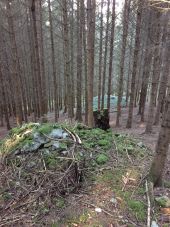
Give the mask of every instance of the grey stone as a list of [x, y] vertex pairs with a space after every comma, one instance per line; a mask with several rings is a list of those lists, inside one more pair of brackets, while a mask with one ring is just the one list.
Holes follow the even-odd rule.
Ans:
[[40, 135], [40, 133], [36, 132], [35, 134], [34, 132], [33, 139], [34, 141], [39, 143], [42, 144], [48, 143], [50, 140], [44, 136]]
[[52, 131], [49, 135], [49, 137], [54, 138], [60, 139], [63, 138], [63, 132], [65, 132], [61, 129], [56, 129], [52, 130]]
[[68, 133], [64, 132], [63, 135], [63, 139], [65, 139], [69, 136]]
[[152, 221], [151, 227], [159, 227], [157, 223], [154, 221]]
[[41, 143], [36, 142], [32, 142], [32, 143], [27, 144], [22, 147], [20, 151], [22, 152], [20, 153], [27, 153], [36, 151], [40, 148], [41, 144]]
[[52, 147], [52, 151], [53, 151], [60, 148], [60, 146], [59, 142], [53, 142]]

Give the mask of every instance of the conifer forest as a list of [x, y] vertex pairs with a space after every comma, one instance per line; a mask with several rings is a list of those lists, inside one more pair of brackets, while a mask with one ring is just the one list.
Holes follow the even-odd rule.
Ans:
[[119, 227], [170, 227], [170, 69], [170, 0], [0, 0], [0, 227]]

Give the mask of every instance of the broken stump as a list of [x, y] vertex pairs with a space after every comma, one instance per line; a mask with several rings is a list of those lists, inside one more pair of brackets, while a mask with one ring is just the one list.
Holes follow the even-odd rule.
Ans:
[[106, 109], [99, 111], [100, 110], [93, 111], [94, 121], [95, 127], [100, 128], [104, 130], [106, 130], [110, 128], [109, 121], [109, 113], [108, 109]]

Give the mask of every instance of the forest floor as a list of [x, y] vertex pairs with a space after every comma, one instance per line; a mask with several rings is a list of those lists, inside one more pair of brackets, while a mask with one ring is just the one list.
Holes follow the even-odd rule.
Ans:
[[[97, 172], [95, 184], [89, 184], [86, 188], [76, 195], [70, 195], [67, 201], [67, 206], [63, 210], [61, 209], [60, 217], [62, 221], [65, 220], [65, 222], [60, 224], [54, 221], [50, 226], [56, 227], [59, 226], [63, 227], [67, 226], [88, 227], [138, 227], [143, 227], [147, 219], [147, 202], [144, 184], [142, 188], [138, 185], [133, 185], [135, 176], [128, 176], [127, 173], [124, 168], [117, 172], [115, 171], [114, 176], [112, 167], [104, 167]], [[132, 129], [126, 129], [126, 124], [128, 113], [127, 109], [125, 107], [122, 111], [121, 123], [121, 127], [117, 128], [115, 127], [116, 113], [111, 113], [110, 120], [110, 125], [114, 133], [121, 134], [125, 134], [137, 140], [137, 143], [141, 143], [145, 146], [149, 148], [151, 154], [148, 159], [145, 159], [143, 163], [141, 161], [141, 166], [143, 166], [142, 173], [144, 176], [148, 170], [150, 164], [154, 153], [156, 143], [158, 136], [160, 126], [153, 126], [153, 134], [144, 134], [146, 123], [140, 123], [140, 116], [137, 115], [137, 108], [134, 109], [134, 116]], [[160, 227], [170, 227], [170, 209], [155, 210], [154, 218]], [[135, 172], [139, 172], [138, 167], [140, 159], [135, 163], [127, 153], [126, 157], [127, 161], [126, 171], [129, 169], [131, 173], [135, 170]], [[153, 195], [160, 196], [165, 195], [170, 197], [170, 188], [156, 188]], [[170, 155], [169, 155], [165, 170], [165, 180], [170, 183]], [[0, 127], [0, 140], [6, 136], [8, 132], [5, 127]], [[130, 210], [126, 210], [124, 200], [127, 200], [133, 214], [131, 217]], [[119, 193], [112, 190], [120, 182], [120, 178], [124, 178], [120, 185], [118, 185]], [[145, 212], [138, 206], [142, 206], [135, 201], [140, 200], [145, 207]], [[48, 120], [53, 123], [54, 116], [53, 114], [48, 114]], [[60, 122], [64, 121], [66, 117], [61, 115]], [[125, 160], [120, 161], [120, 165], [126, 165]], [[55, 217], [50, 216], [46, 218], [51, 220]], [[14, 126], [16, 125], [12, 124], [10, 125]]]

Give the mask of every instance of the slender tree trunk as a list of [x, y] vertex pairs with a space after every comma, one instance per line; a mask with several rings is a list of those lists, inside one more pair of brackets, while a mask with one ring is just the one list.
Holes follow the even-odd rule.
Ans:
[[40, 16], [40, 59], [41, 73], [42, 77], [41, 75], [42, 85], [42, 105], [43, 111], [42, 109], [43, 114], [45, 114], [46, 115], [48, 111], [48, 103], [47, 99], [46, 82], [45, 66], [44, 59], [44, 43], [43, 30], [42, 23], [43, 19], [42, 14], [42, 0], [39, 0]]
[[94, 123], [93, 114], [93, 87], [94, 69], [94, 50], [95, 32], [95, 15], [96, 1], [94, 0], [87, 0], [87, 63], [88, 69], [87, 80], [88, 98], [88, 125], [89, 127], [93, 127]]
[[82, 40], [83, 42], [82, 35], [82, 1], [78, 0], [77, 9], [77, 104], [76, 121], [77, 119], [80, 123], [82, 120], [82, 86]]
[[167, 47], [166, 42], [167, 44], [170, 38], [170, 34], [167, 32], [169, 31], [167, 26], [167, 22], [168, 22], [167, 16], [165, 16], [165, 23], [163, 31], [162, 43], [162, 47], [161, 47], [163, 54], [163, 61], [162, 74], [160, 82], [159, 92], [158, 97], [158, 101], [155, 115], [154, 124], [154, 125], [158, 125], [160, 121], [160, 118], [161, 108], [164, 101], [164, 99], [166, 95], [167, 86], [168, 82], [168, 78], [170, 71], [170, 56], [169, 58], [170, 52], [170, 45], [168, 45]]
[[63, 33], [64, 37], [64, 53], [65, 71], [66, 85], [67, 95], [66, 100], [67, 98], [68, 117], [70, 119], [74, 118], [73, 117], [73, 113], [72, 98], [71, 94], [72, 92], [70, 88], [71, 81], [70, 68], [70, 61], [69, 57], [70, 55], [69, 36], [68, 18], [68, 8], [67, 10], [68, 5], [67, 0], [63, 0], [63, 23], [64, 29]]
[[120, 71], [118, 85], [118, 94], [117, 109], [116, 126], [118, 127], [120, 124], [121, 109], [121, 105], [123, 93], [123, 87], [124, 69], [125, 58], [126, 48], [127, 39], [128, 29], [129, 16], [130, 10], [130, 6], [131, 0], [125, 0], [124, 8], [123, 19], [123, 32], [121, 48], [120, 68]]
[[134, 58], [132, 74], [131, 85], [130, 101], [129, 106], [128, 118], [126, 127], [129, 128], [133, 127], [132, 126], [133, 112], [135, 96], [135, 88], [136, 78], [138, 62], [136, 61], [138, 61], [140, 44], [140, 35], [141, 27], [142, 17], [142, 13], [143, 1], [139, 0], [141, 1], [138, 1], [138, 10], [137, 15], [136, 32], [135, 45], [134, 54]]
[[100, 112], [101, 96], [101, 85], [102, 71], [102, 67], [103, 51], [103, 2], [104, 4], [103, 0], [101, 0], [101, 10], [100, 15], [101, 13], [100, 24], [100, 45], [99, 50], [100, 48], [99, 53], [99, 71], [98, 86], [98, 109]]
[[85, 90], [84, 88], [85, 92], [85, 124], [88, 124], [88, 96], [87, 81], [87, 41], [86, 28], [86, 24], [85, 9], [85, 5], [84, 0], [82, 2], [82, 15], [83, 31], [83, 42], [84, 58], [84, 74], [85, 86]]
[[132, 58], [133, 46], [133, 31], [132, 29], [131, 36], [130, 45], [129, 58], [128, 73], [127, 77], [126, 90], [126, 107], [128, 106], [129, 96], [130, 93], [129, 90], [131, 78], [131, 73], [132, 71], [131, 66], [132, 68], [132, 64], [133, 56]]
[[151, 180], [154, 184], [154, 186], [158, 186], [162, 185], [162, 179], [166, 161], [168, 153], [170, 140], [169, 141], [170, 135], [170, 90], [169, 88], [166, 101], [165, 110], [158, 139], [155, 152], [155, 156], [151, 166], [150, 173], [149, 175]]
[[38, 101], [39, 111], [38, 116], [39, 118], [42, 114], [42, 85], [41, 74], [40, 65], [39, 48], [38, 37], [37, 26], [36, 9], [36, 4], [35, 0], [32, 0], [31, 10], [32, 16], [33, 28], [34, 44], [34, 49], [35, 59], [35, 63], [34, 61], [35, 67], [34, 65], [35, 72], [37, 83], [37, 89]]
[[108, 40], [109, 36], [108, 38], [109, 28], [109, 12], [110, 4], [110, 0], [108, 0], [107, 3], [107, 15], [106, 28], [105, 43], [104, 59], [103, 64], [103, 71], [102, 86], [102, 100], [101, 107], [102, 111], [104, 109], [105, 93], [106, 76], [107, 62], [108, 45]]
[[53, 29], [53, 25], [51, 9], [51, 4], [50, 0], [48, 0], [48, 5], [49, 17], [50, 27], [50, 31], [51, 47], [51, 53], [52, 67], [53, 75], [54, 91], [54, 106], [55, 120], [57, 123], [58, 119], [58, 114], [59, 116], [58, 107], [58, 96], [57, 94], [58, 90], [56, 74], [56, 70], [55, 53], [54, 46]]
[[115, 23], [115, 0], [113, 0], [112, 7], [112, 15], [111, 30], [110, 46], [110, 50], [109, 65], [109, 70], [108, 85], [107, 103], [107, 108], [109, 112], [110, 110], [110, 99], [111, 91], [112, 83], [112, 79], [113, 63], [113, 55], [114, 43], [114, 39]]
[[[5, 79], [3, 74], [2, 73], [2, 69], [0, 64], [0, 82], [1, 80], [0, 86], [1, 84], [0, 88], [1, 86], [2, 97], [3, 103], [2, 101], [4, 112], [6, 123], [7, 129], [9, 130], [11, 129], [10, 124], [8, 110], [8, 101], [7, 101], [5, 89], [7, 88], [5, 84]], [[3, 122], [3, 111], [2, 113], [2, 124]]]
[[[75, 109], [75, 87], [74, 83], [75, 79], [74, 66], [75, 66], [74, 61], [74, 0], [72, 0], [71, 3], [71, 11], [70, 28], [70, 43], [71, 57], [70, 55], [71, 59], [71, 64], [70, 68], [71, 76], [71, 94], [72, 104], [71, 104]], [[74, 117], [74, 110], [72, 114]], [[73, 108], [72, 109], [73, 111]]]
[[151, 133], [152, 131], [153, 122], [154, 118], [154, 107], [155, 98], [157, 94], [156, 93], [156, 89], [158, 82], [158, 81], [160, 74], [159, 62], [160, 60], [160, 47], [159, 45], [161, 32], [160, 29], [160, 16], [161, 16], [160, 12], [155, 12], [156, 16], [156, 20], [157, 24], [155, 30], [155, 35], [154, 44], [155, 42], [154, 51], [154, 56], [153, 69], [152, 80], [151, 89], [150, 100], [148, 114], [148, 118], [145, 132], [147, 133]]
[[145, 107], [146, 99], [147, 95], [148, 85], [150, 74], [152, 62], [153, 49], [152, 47], [151, 38], [149, 37], [152, 37], [152, 12], [150, 11], [148, 11], [148, 25], [146, 34], [147, 36], [146, 43], [146, 47], [144, 57], [144, 68], [142, 78], [141, 92], [140, 96], [139, 107], [139, 113], [141, 116], [141, 122], [144, 122]]
[[13, 19], [12, 15], [11, 10], [10, 0], [8, 0], [6, 1], [6, 5], [8, 12], [8, 24], [9, 28], [10, 36], [11, 52], [13, 53], [12, 64], [12, 70], [14, 85], [14, 89], [15, 95], [14, 93], [15, 101], [16, 115], [16, 119], [17, 125], [21, 125], [22, 123], [22, 115], [23, 117], [22, 110], [21, 93], [20, 86], [19, 67], [18, 62], [19, 62], [17, 53], [17, 49], [15, 35], [14, 28]]

